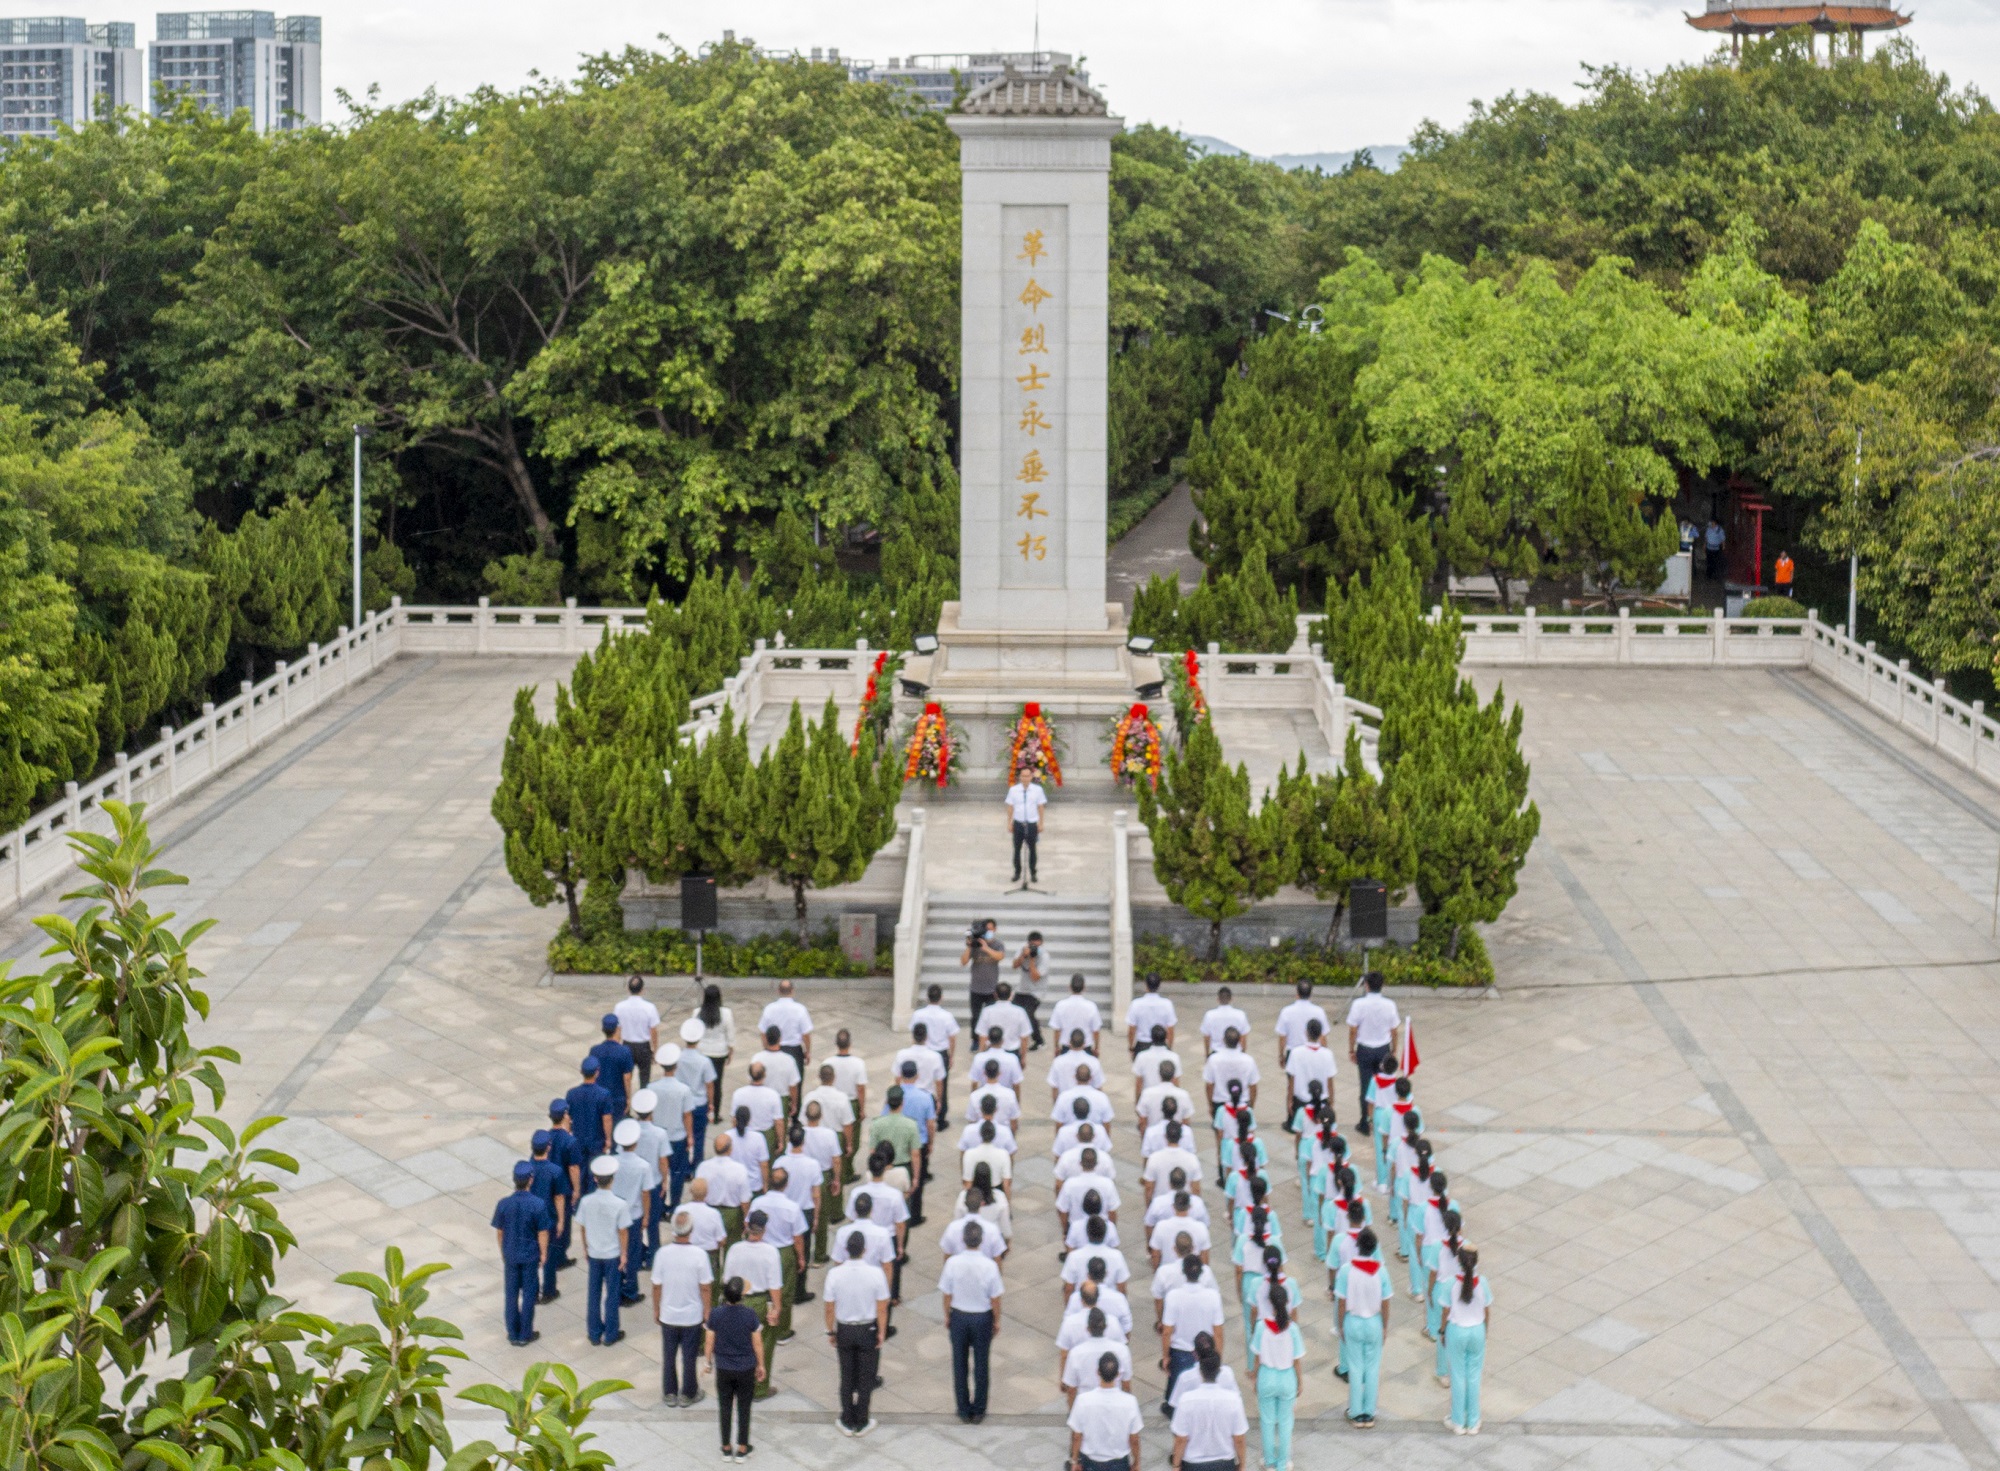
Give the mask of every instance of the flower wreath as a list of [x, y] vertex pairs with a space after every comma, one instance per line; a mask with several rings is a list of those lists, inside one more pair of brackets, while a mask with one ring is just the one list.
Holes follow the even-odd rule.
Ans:
[[953, 736], [940, 703], [928, 702], [917, 719], [907, 745], [904, 780], [925, 780], [943, 788], [952, 780], [951, 760], [953, 752]]
[[1008, 766], [1009, 781], [1024, 766], [1028, 767], [1038, 780], [1048, 780], [1060, 788], [1063, 779], [1058, 757], [1057, 739], [1053, 728], [1037, 702], [1028, 702], [1022, 708], [1014, 727]]
[[1114, 779], [1120, 786], [1135, 786], [1142, 777], [1153, 787], [1157, 787], [1161, 765], [1162, 738], [1146, 704], [1137, 702], [1116, 722], [1111, 742], [1110, 765]]

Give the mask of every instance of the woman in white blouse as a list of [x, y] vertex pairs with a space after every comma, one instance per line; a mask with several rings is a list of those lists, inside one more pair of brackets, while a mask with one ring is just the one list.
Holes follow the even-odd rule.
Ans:
[[733, 1053], [735, 1026], [732, 1010], [723, 1004], [720, 986], [711, 983], [705, 986], [702, 1001], [694, 1017], [703, 1024], [703, 1035], [695, 1045], [712, 1064], [715, 1076], [711, 1084], [711, 1116], [720, 1120], [724, 1070]]

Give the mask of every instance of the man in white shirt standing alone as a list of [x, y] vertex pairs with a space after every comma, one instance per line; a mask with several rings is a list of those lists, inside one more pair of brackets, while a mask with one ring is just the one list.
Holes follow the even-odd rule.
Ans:
[[1005, 800], [1009, 811], [1012, 845], [1013, 883], [1022, 884], [1022, 860], [1024, 844], [1026, 849], [1028, 883], [1037, 882], [1037, 843], [1042, 830], [1047, 797], [1043, 787], [1034, 780], [1032, 770], [1024, 765], [1016, 774]]
[[1381, 1059], [1389, 1055], [1400, 1017], [1394, 1002], [1382, 994], [1384, 977], [1380, 971], [1368, 971], [1364, 977], [1365, 992], [1351, 1003], [1347, 1017], [1350, 1060], [1357, 1065], [1360, 1081], [1360, 1129], [1365, 1132], [1371, 1125], [1370, 1091]]

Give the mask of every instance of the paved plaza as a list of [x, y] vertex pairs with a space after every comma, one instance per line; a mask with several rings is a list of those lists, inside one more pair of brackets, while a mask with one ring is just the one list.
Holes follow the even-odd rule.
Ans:
[[[1455, 1439], [1406, 1297], [1391, 1320], [1379, 1430], [1363, 1436], [1340, 1425], [1325, 1299], [1310, 1299], [1299, 1466], [1664, 1467], [2000, 1467], [2000, 1023], [1992, 920], [2000, 799], [1805, 675], [1758, 673], [1513, 670], [1504, 683], [1529, 712], [1525, 739], [1544, 827], [1512, 908], [1488, 936], [1501, 982], [1491, 994], [1403, 993], [1424, 1056], [1418, 1092], [1496, 1294], [1481, 1438]], [[547, 975], [542, 951], [559, 911], [532, 909], [507, 879], [488, 806], [514, 687], [561, 677], [554, 660], [403, 660], [159, 821], [183, 916], [220, 921], [196, 951], [215, 1007], [203, 1041], [236, 1047], [229, 1116], [286, 1113], [280, 1141], [303, 1165], [281, 1202], [301, 1245], [284, 1263], [282, 1286], [312, 1310], [358, 1314], [360, 1298], [332, 1281], [398, 1243], [413, 1261], [449, 1260], [433, 1302], [467, 1330], [458, 1383], [514, 1378], [537, 1355], [634, 1383], [592, 1423], [623, 1465], [668, 1468], [714, 1464], [714, 1405], [669, 1412], [658, 1403], [658, 1340], [646, 1323], [611, 1350], [588, 1346], [575, 1270], [532, 1352], [506, 1345], [490, 1211], [548, 1100], [568, 1087], [613, 989]], [[935, 1280], [954, 1157], [941, 1150], [876, 1404], [884, 1428], [862, 1442], [832, 1434], [835, 1374], [814, 1302], [777, 1360], [779, 1395], [757, 1409], [758, 1460], [802, 1466], [1058, 1465], [1066, 1444], [1051, 1340], [1060, 1312], [1045, 1123], [1024, 1130], [1004, 1330], [995, 1345], [994, 1418], [974, 1429], [955, 1423]], [[848, 1025], [879, 1093], [893, 1047], [886, 981], [803, 984], [821, 1048]], [[1274, 995], [1248, 999], [1267, 1080], [1275, 1075]], [[687, 981], [662, 979], [650, 993], [670, 1018], [691, 1007]], [[727, 983], [740, 1022], [771, 994], [766, 982]], [[38, 948], [19, 917], [0, 930], [17, 967]], [[1289, 1241], [1299, 1240], [1294, 1175], [1276, 1163]], [[1161, 1380], [1142, 1347], [1138, 1391], [1151, 1409]], [[1186, 993], [1179, 1002], [1185, 1041], [1210, 996]], [[1149, 1413], [1149, 1466], [1165, 1465], [1163, 1423]], [[1241, 1315], [1232, 1314], [1226, 1355], [1242, 1374]], [[1141, 1270], [1133, 1301], [1143, 1330], [1152, 1317]], [[1065, 873], [1061, 807], [1048, 844]], [[1136, 1141], [1120, 1126], [1128, 1179]]]

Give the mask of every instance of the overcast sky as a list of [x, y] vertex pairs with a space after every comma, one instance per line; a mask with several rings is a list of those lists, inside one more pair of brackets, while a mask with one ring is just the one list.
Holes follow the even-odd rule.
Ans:
[[[1254, 153], [1311, 152], [1404, 141], [1424, 118], [1460, 122], [1471, 100], [1532, 88], [1571, 98], [1583, 63], [1650, 69], [1706, 55], [1710, 38], [1684, 25], [1682, 4], [1657, 0], [1378, 0], [1043, 0], [1040, 31], [1044, 47], [1080, 53], [1117, 114], [1223, 138]], [[388, 100], [413, 96], [432, 86], [456, 94], [484, 82], [511, 88], [536, 67], [546, 75], [569, 75], [581, 54], [656, 42], [661, 33], [691, 51], [729, 29], [773, 48], [829, 47], [876, 61], [909, 53], [1028, 48], [1035, 32], [1035, 0], [876, 0], [866, 5], [788, 0], [569, 0], [322, 0], [326, 117], [336, 120], [335, 86], [357, 93], [378, 82]], [[2000, 0], [1924, 0], [1907, 35], [1957, 82], [1992, 91], [2000, 74]], [[129, 15], [149, 39], [152, 11]], [[129, 18], [126, 11], [92, 12], [91, 20]]]

